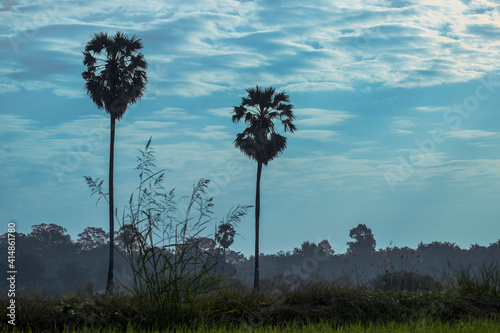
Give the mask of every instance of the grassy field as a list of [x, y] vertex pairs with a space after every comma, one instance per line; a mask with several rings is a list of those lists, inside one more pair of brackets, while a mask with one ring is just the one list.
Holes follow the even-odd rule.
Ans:
[[[121, 330], [109, 328], [89, 327], [85, 327], [77, 331], [84, 333], [117, 333], [121, 332], [134, 333], [158, 332], [197, 333], [220, 333], [224, 332], [233, 333], [245, 332], [266, 333], [296, 332], [309, 333], [325, 333], [329, 332], [342, 333], [392, 333], [396, 332], [411, 333], [425, 332], [458, 333], [474, 332], [481, 333], [495, 333], [500, 332], [500, 320], [485, 319], [481, 320], [463, 320], [453, 323], [449, 323], [438, 321], [429, 322], [427, 321], [421, 321], [413, 323], [395, 323], [375, 324], [371, 323], [367, 325], [359, 324], [353, 324], [335, 328], [330, 323], [320, 323], [300, 325], [293, 323], [282, 326], [266, 326], [257, 328], [250, 326], [245, 326], [238, 328], [212, 328], [200, 327], [196, 329], [185, 328], [179, 327], [174, 329], [158, 330], [139, 330], [131, 328]], [[5, 326], [1, 333], [14, 332], [35, 332], [38, 330], [17, 330], [11, 331]]]
[[[33, 331], [58, 332], [62, 331], [93, 332], [300, 332], [500, 332], [500, 300], [497, 296], [464, 294], [453, 290], [417, 292], [404, 291], [388, 292], [358, 288], [341, 287], [334, 284], [319, 284], [300, 291], [270, 294], [223, 289], [196, 298], [195, 302], [174, 308], [164, 307], [159, 310], [148, 297], [118, 295], [111, 296], [95, 295], [44, 296], [34, 295], [16, 298], [16, 327], [19, 332]], [[2, 332], [8, 332], [11, 327], [4, 319]], [[2, 306], [1, 315], [6, 318], [6, 307]], [[8, 301], [4, 299], [1, 304], [6, 305]]]
[[[403, 283], [404, 275], [394, 273], [395, 279], [389, 280], [391, 288], [384, 289], [333, 282], [305, 283], [291, 290], [274, 289], [267, 292], [246, 291], [235, 286], [225, 285], [200, 293], [195, 293], [192, 288], [181, 288], [184, 280], [168, 285], [179, 287], [156, 290], [148, 282], [135, 289], [133, 294], [116, 293], [108, 296], [84, 292], [79, 294], [47, 296], [33, 293], [15, 298], [15, 328], [20, 332], [204, 332], [500, 332], [500, 265], [482, 267], [479, 275], [467, 270], [460, 271], [445, 283], [435, 284], [429, 291], [410, 288], [414, 283]], [[0, 315], [7, 319], [9, 299], [1, 299]], [[8, 332], [12, 328], [4, 318], [2, 332]], [[207, 275], [209, 286], [211, 276]]]

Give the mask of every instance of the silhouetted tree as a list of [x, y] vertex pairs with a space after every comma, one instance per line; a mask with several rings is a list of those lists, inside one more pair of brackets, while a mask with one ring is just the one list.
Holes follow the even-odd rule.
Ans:
[[140, 237], [140, 232], [137, 227], [131, 224], [124, 224], [119, 230], [117, 236], [115, 240], [115, 246], [122, 249], [126, 251], [137, 250], [139, 246], [138, 241], [138, 237]]
[[328, 240], [325, 239], [318, 244], [318, 248], [320, 248], [323, 252], [325, 254], [328, 256], [332, 256], [336, 253], [335, 252], [332, 248]]
[[105, 245], [107, 240], [109, 236], [102, 228], [90, 227], [86, 227], [82, 233], [78, 234], [78, 238], [77, 242], [81, 249], [85, 251], [97, 248]]
[[87, 71], [82, 72], [82, 76], [86, 81], [85, 88], [89, 96], [99, 109], [105, 109], [106, 113], [110, 114], [111, 123], [110, 130], [109, 188], [109, 222], [110, 226], [109, 235], [109, 246], [110, 246], [108, 275], [106, 293], [109, 294], [113, 292], [113, 275], [114, 255], [113, 251], [114, 239], [114, 207], [113, 174], [115, 129], [115, 121], [121, 119], [129, 104], [133, 104], [142, 97], [147, 81], [147, 64], [142, 53], [138, 52], [143, 46], [141, 41], [136, 35], [129, 38], [126, 34], [119, 32], [114, 36], [110, 36], [106, 33], [95, 33], [85, 47], [83, 64], [87, 67]]
[[241, 264], [247, 261], [247, 259], [244, 254], [243, 254], [240, 252], [233, 251], [230, 249], [228, 249], [226, 253], [226, 262], [230, 264]]
[[351, 253], [362, 254], [371, 253], [375, 251], [376, 242], [373, 236], [371, 229], [364, 224], [359, 224], [358, 226], [350, 230], [349, 236], [355, 240], [354, 242], [347, 242], [348, 248], [348, 252]]
[[421, 242], [418, 247], [417, 250], [425, 256], [429, 257], [442, 258], [450, 258], [455, 257], [461, 253], [461, 248], [454, 243], [446, 242], [441, 242], [435, 241], [428, 244], [424, 244]]
[[241, 105], [234, 107], [232, 119], [234, 123], [238, 123], [242, 118], [248, 126], [243, 132], [238, 134], [234, 142], [235, 146], [239, 149], [247, 156], [257, 162], [256, 200], [255, 211], [255, 231], [256, 229], [255, 249], [254, 289], [259, 290], [259, 228], [260, 206], [260, 183], [262, 166], [267, 164], [281, 153], [287, 146], [287, 138], [276, 132], [275, 126], [273, 121], [279, 118], [283, 124], [285, 132], [287, 131], [294, 132], [296, 128], [292, 122], [295, 117], [292, 111], [292, 104], [289, 104], [289, 97], [285, 92], [275, 93], [275, 89], [271, 87], [262, 89], [258, 86], [255, 88], [250, 88], [246, 90], [248, 95], [242, 98]]
[[67, 232], [67, 230], [63, 227], [55, 224], [51, 224], [41, 223], [43, 224], [33, 225], [32, 228], [32, 232], [27, 236], [31, 239], [35, 240], [39, 242], [45, 246], [55, 246], [68, 245], [72, 244], [71, 237]]
[[317, 249], [317, 245], [313, 242], [306, 241], [302, 243], [300, 248], [295, 248], [293, 251], [293, 255], [300, 256], [310, 256], [314, 255], [314, 251]]
[[323, 240], [317, 245], [313, 242], [306, 241], [302, 243], [301, 248], [295, 248], [292, 255], [296, 255], [304, 257], [310, 256], [320, 258], [318, 257], [333, 256], [334, 252], [331, 247], [328, 240]]
[[216, 235], [216, 240], [223, 248], [223, 252], [224, 260], [225, 262], [226, 254], [226, 249], [233, 244], [236, 232], [232, 225], [229, 223], [223, 223], [219, 225]]

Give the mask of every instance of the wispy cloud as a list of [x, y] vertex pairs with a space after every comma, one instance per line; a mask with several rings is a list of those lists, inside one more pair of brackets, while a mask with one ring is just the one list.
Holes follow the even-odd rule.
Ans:
[[191, 114], [180, 108], [165, 108], [163, 109], [158, 111], [154, 111], [153, 114], [155, 118], [159, 118], [170, 119], [179, 121], [182, 120], [191, 120], [203, 118], [200, 116]]
[[195, 132], [187, 132], [186, 134], [193, 136], [195, 136], [203, 140], [224, 140], [228, 141], [232, 139], [234, 139], [232, 134], [227, 131], [227, 127], [225, 126], [205, 126], [201, 131]]
[[396, 134], [413, 134], [414, 132], [409, 130], [401, 129], [392, 129], [392, 132]]
[[[358, 83], [378, 83], [393, 87], [419, 87], [469, 81], [497, 69], [499, 50], [492, 35], [500, 31], [499, 16], [494, 4], [486, 1], [461, 2], [457, 0], [438, 4], [408, 2], [402, 7], [384, 3], [351, 2], [347, 5], [338, 3], [307, 4], [294, 1], [280, 5], [273, 2], [256, 3], [227, 0], [222, 5], [213, 1], [186, 3], [179, 1], [165, 3], [153, 0], [139, 5], [130, 2], [126, 7], [117, 4], [105, 6], [95, 1], [85, 6], [69, 2], [51, 2], [45, 5], [22, 3], [4, 12], [4, 32], [0, 33], [1, 54], [14, 61], [15, 67], [26, 68], [33, 64], [33, 55], [44, 53], [37, 60], [43, 68], [63, 69], [62, 63], [81, 72], [81, 51], [94, 30], [125, 30], [141, 35], [145, 45], [144, 53], [150, 62], [150, 80], [146, 99], [165, 95], [204, 96], [219, 92], [243, 88], [264, 82], [291, 92], [352, 91]], [[0, 83], [4, 83], [3, 91], [13, 91], [8, 86], [12, 84], [19, 89], [28, 88], [22, 83], [34, 80], [31, 69], [22, 80], [11, 74], [0, 74]], [[73, 99], [79, 87], [56, 87], [53, 92]], [[42, 89], [46, 89], [55, 83], [49, 78]], [[63, 30], [72, 32], [73, 38], [62, 35]], [[288, 20], [277, 19], [277, 11]], [[421, 106], [422, 113], [432, 110]], [[15, 53], [12, 43], [19, 44]]]
[[355, 115], [349, 113], [344, 111], [328, 110], [323, 109], [305, 108], [300, 109], [294, 109], [297, 119], [295, 122], [298, 126], [305, 126], [307, 127], [312, 126], [316, 127], [321, 126], [331, 126], [339, 124], [355, 117]]
[[445, 135], [451, 138], [454, 138], [464, 140], [490, 139], [496, 138], [500, 137], [500, 133], [482, 130], [459, 130], [455, 131], [450, 131], [445, 133]]
[[398, 134], [412, 134], [414, 133], [407, 128], [410, 128], [414, 127], [417, 125], [413, 119], [406, 117], [392, 117], [392, 123], [390, 124], [391, 130], [393, 133]]
[[445, 112], [451, 109], [451, 107], [443, 106], [422, 106], [418, 107], [415, 107], [414, 109], [420, 112], [431, 113], [440, 113]]
[[305, 139], [309, 139], [323, 141], [329, 141], [331, 140], [338, 135], [335, 131], [327, 130], [298, 130], [293, 134], [295, 138]]

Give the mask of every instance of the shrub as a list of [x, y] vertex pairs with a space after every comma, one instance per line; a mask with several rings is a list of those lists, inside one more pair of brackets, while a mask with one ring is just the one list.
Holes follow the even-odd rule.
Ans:
[[413, 272], [395, 271], [387, 271], [382, 275], [378, 275], [371, 283], [374, 290], [381, 290], [385, 292], [396, 291], [413, 291], [411, 292], [436, 290], [439, 286], [439, 283], [434, 278], [427, 274], [421, 274]]
[[492, 261], [494, 262], [484, 262], [479, 265], [470, 264], [466, 266], [462, 265], [454, 272], [451, 279], [454, 289], [462, 296], [471, 296], [480, 297], [487, 296], [496, 297], [500, 296], [500, 263]]

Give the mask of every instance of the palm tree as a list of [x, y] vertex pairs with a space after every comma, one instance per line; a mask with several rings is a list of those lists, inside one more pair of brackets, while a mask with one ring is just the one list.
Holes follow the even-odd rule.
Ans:
[[114, 206], [113, 175], [115, 128], [115, 121], [121, 119], [129, 104], [133, 104], [143, 96], [147, 79], [146, 71], [147, 64], [142, 53], [138, 52], [143, 46], [141, 41], [136, 35], [129, 38], [126, 34], [118, 32], [113, 36], [101, 32], [95, 34], [85, 47], [83, 64], [87, 67], [87, 71], [82, 72], [82, 76], [86, 81], [85, 88], [88, 95], [99, 109], [104, 109], [110, 116], [111, 121], [110, 132], [109, 186], [109, 211], [110, 237], [109, 241], [110, 245], [108, 275], [106, 293], [110, 295], [113, 291], [113, 277], [114, 255], [113, 249], [114, 239]]
[[230, 247], [233, 244], [235, 235], [236, 235], [236, 231], [230, 223], [223, 223], [219, 225], [218, 230], [215, 236], [216, 240], [223, 248], [223, 257], [225, 263], [226, 255], [226, 249]]
[[248, 127], [243, 132], [238, 134], [234, 142], [236, 148], [238, 148], [251, 159], [254, 159], [257, 163], [256, 201], [255, 210], [255, 233], [256, 231], [255, 247], [254, 289], [259, 290], [259, 228], [260, 206], [260, 182], [262, 170], [262, 166], [267, 164], [281, 153], [287, 146], [287, 138], [277, 133], [273, 121], [279, 117], [286, 131], [294, 132], [296, 128], [292, 121], [295, 117], [292, 111], [293, 106], [289, 103], [289, 97], [285, 92], [275, 93], [275, 89], [271, 87], [262, 89], [258, 86], [251, 88], [247, 89], [248, 96], [243, 98], [240, 106], [234, 107], [232, 119], [235, 124], [243, 118]]

